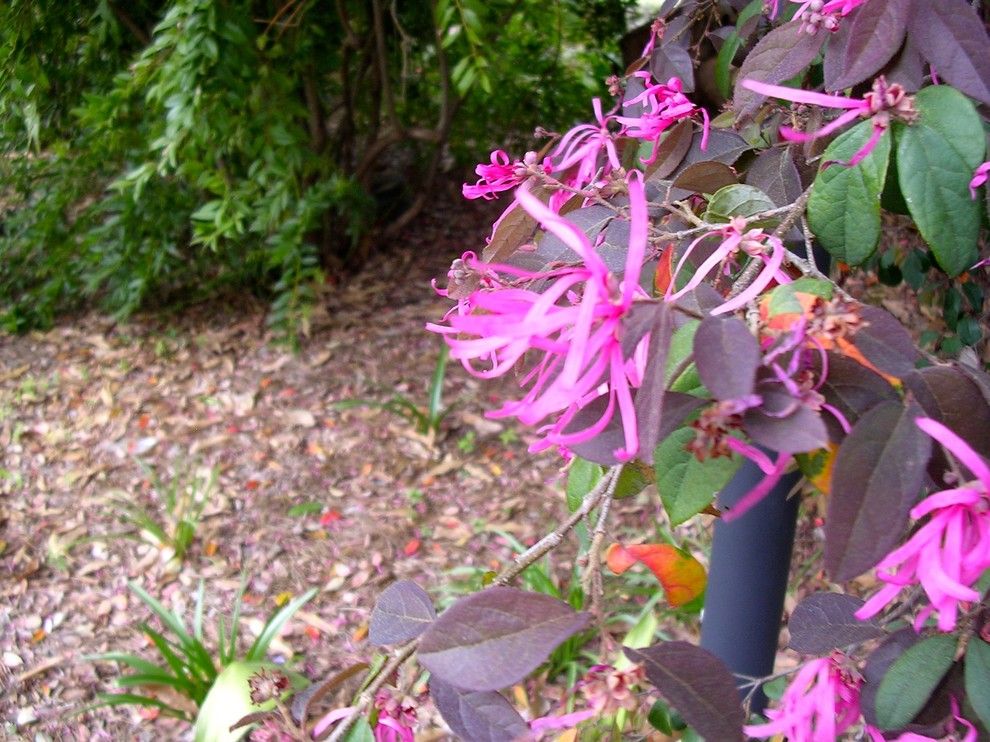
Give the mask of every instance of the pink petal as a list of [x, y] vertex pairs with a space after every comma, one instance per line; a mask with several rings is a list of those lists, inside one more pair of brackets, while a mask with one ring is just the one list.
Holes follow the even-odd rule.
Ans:
[[936, 440], [952, 453], [958, 461], [968, 468], [982, 483], [986, 491], [990, 491], [990, 469], [980, 456], [959, 436], [942, 424], [930, 418], [917, 418], [915, 422], [925, 433]]
[[861, 100], [856, 100], [840, 96], [835, 96], [788, 87], [768, 84], [750, 79], [742, 80], [742, 86], [761, 95], [778, 98], [794, 102], [810, 104], [833, 108], [852, 109], [860, 109], [865, 106], [865, 102]]

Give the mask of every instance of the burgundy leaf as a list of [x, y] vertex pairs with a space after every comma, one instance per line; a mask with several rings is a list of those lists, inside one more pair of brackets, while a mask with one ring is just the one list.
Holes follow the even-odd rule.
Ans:
[[684, 158], [691, 146], [693, 135], [693, 123], [685, 119], [666, 132], [659, 144], [654, 162], [646, 168], [645, 174], [647, 179], [664, 178], [674, 171]]
[[676, 176], [672, 183], [672, 187], [695, 193], [713, 194], [724, 186], [738, 184], [738, 179], [734, 170], [726, 164], [714, 161], [697, 162], [687, 167]]
[[[819, 413], [800, 403], [779, 387], [767, 389], [767, 385], [759, 385], [756, 390], [763, 398], [762, 406], [745, 411], [743, 424], [748, 436], [761, 445], [781, 453], [801, 453], [813, 451], [827, 446], [829, 438], [827, 429]], [[788, 411], [786, 415], [778, 416]]]
[[646, 334], [649, 333], [661, 314], [667, 311], [667, 306], [662, 302], [638, 301], [633, 303], [630, 309], [622, 319], [622, 330], [621, 345], [624, 358], [628, 359], [632, 356], [637, 346]]
[[990, 405], [990, 375], [982, 371], [962, 363], [958, 363], [954, 367], [962, 373], [978, 387], [986, 402]]
[[[622, 449], [626, 443], [620, 415], [613, 415], [603, 430], [591, 439], [566, 446], [568, 450], [583, 459], [605, 466], [611, 466], [619, 462], [615, 455], [615, 451]], [[586, 429], [602, 418], [607, 408], [607, 399], [605, 395], [593, 400], [578, 411], [562, 431], [567, 435]]]
[[567, 603], [548, 596], [507, 587], [493, 587], [460, 599], [447, 609], [423, 634], [418, 651], [418, 659], [425, 668], [441, 680], [466, 690], [491, 691], [507, 687], [520, 681], [544, 662], [556, 646], [591, 623], [589, 614], [575, 612]]
[[695, 334], [693, 348], [696, 365], [702, 382], [715, 398], [721, 401], [740, 399], [753, 393], [757, 371], [761, 363], [761, 356], [759, 343], [742, 320], [732, 317], [728, 318], [706, 317], [700, 324]]
[[400, 643], [417, 637], [424, 632], [436, 618], [436, 612], [428, 594], [414, 582], [407, 580], [400, 580], [392, 584], [381, 593], [371, 614], [369, 629], [369, 641], [376, 646], [381, 646]]
[[722, 661], [707, 651], [684, 641], [669, 641], [641, 650], [623, 647], [625, 654], [631, 661], [642, 664], [648, 678], [664, 697], [681, 715], [687, 723], [706, 739], [727, 742], [743, 739], [742, 728], [744, 716], [732, 674]]
[[[858, 362], [838, 353], [828, 352], [827, 356], [828, 372], [819, 392], [824, 396], [827, 403], [836, 408], [849, 424], [855, 424], [860, 416], [880, 403], [886, 401], [897, 401], [899, 396], [893, 387], [881, 376]], [[842, 437], [841, 429], [838, 424], [830, 422], [831, 416], [826, 414], [825, 419], [830, 428], [836, 431], [836, 440]]]
[[825, 563], [835, 582], [852, 579], [872, 567], [900, 541], [907, 527], [909, 510], [919, 500], [931, 449], [931, 440], [913, 422], [923, 411], [911, 399], [906, 406], [896, 402], [883, 402], [862, 416], [839, 447], [834, 464], [826, 524]]
[[859, 314], [867, 323], [852, 336], [852, 342], [860, 351], [866, 359], [882, 372], [897, 377], [902, 377], [914, 370], [916, 362], [922, 358], [907, 330], [891, 314], [880, 308], [868, 305], [860, 305]]
[[650, 64], [650, 70], [654, 79], [665, 82], [673, 77], [680, 78], [683, 84], [684, 93], [691, 93], [695, 91], [694, 65], [689, 50], [676, 43], [667, 43], [659, 46], [654, 50]]
[[990, 459], [990, 407], [976, 384], [958, 369], [945, 366], [932, 366], [911, 373], [904, 377], [904, 383], [921, 406], [927, 416], [936, 419], [965, 440], [979, 453]]
[[429, 682], [429, 694], [441, 715], [452, 731], [462, 739], [480, 742], [519, 742], [533, 737], [529, 727], [523, 718], [503, 696], [493, 691], [463, 691], [433, 676]]
[[707, 400], [684, 393], [667, 391], [663, 396], [663, 414], [660, 428], [657, 435], [658, 444], [664, 440], [675, 431], [682, 426], [683, 422], [696, 410], [707, 402]]
[[795, 76], [810, 65], [817, 55], [828, 35], [827, 31], [821, 30], [811, 35], [802, 30], [803, 23], [793, 20], [773, 30], [757, 43], [744, 60], [738, 74], [734, 95], [734, 105], [741, 119], [750, 118], [766, 97], [742, 87], [742, 81], [747, 79], [770, 84], [778, 84]]
[[763, 191], [777, 207], [783, 207], [797, 200], [803, 190], [799, 174], [789, 147], [772, 147], [760, 154], [746, 172], [745, 182]]
[[723, 129], [711, 129], [706, 149], [702, 150], [701, 145], [702, 135], [699, 131], [695, 133], [687, 153], [678, 167], [674, 172], [679, 173], [694, 163], [710, 161], [717, 161], [731, 166], [743, 153], [753, 149], [739, 134], [732, 131]]
[[[555, 235], [547, 232], [540, 236], [533, 250], [516, 250], [511, 256], [502, 261], [520, 268], [534, 272], [546, 271], [551, 266], [580, 262], [580, 256]], [[586, 234], [592, 243], [614, 217], [614, 212], [602, 205], [596, 204], [591, 206], [577, 209], [567, 213], [564, 218]], [[624, 264], [624, 251], [623, 256], [622, 264]]]
[[966, 0], [914, 0], [913, 11], [910, 23], [910, 35], [917, 45], [922, 55], [930, 62], [939, 78], [980, 102], [990, 104], [990, 40], [978, 14]]
[[885, 632], [875, 620], [861, 621], [853, 615], [864, 603], [863, 599], [839, 593], [819, 592], [808, 596], [793, 610], [787, 624], [790, 636], [789, 647], [802, 654], [824, 655], [836, 649], [884, 636]]
[[898, 83], [909, 93], [917, 92], [924, 85], [925, 65], [916, 44], [912, 39], [912, 34], [908, 33], [904, 44], [885, 71], [885, 75], [889, 83]]
[[842, 21], [837, 32], [830, 37], [825, 55], [824, 72], [826, 89], [832, 91], [842, 90], [874, 77], [893, 57], [901, 46], [905, 36], [911, 0], [886, 0], [878, 3], [868, 3], [858, 8], [848, 17]]
[[635, 402], [635, 410], [640, 448], [638, 458], [648, 464], [653, 464], [653, 451], [659, 441], [663, 414], [663, 403], [665, 396], [665, 370], [673, 329], [673, 316], [668, 304], [658, 303], [659, 311], [652, 324], [650, 331], [649, 351], [642, 384], [637, 391]]

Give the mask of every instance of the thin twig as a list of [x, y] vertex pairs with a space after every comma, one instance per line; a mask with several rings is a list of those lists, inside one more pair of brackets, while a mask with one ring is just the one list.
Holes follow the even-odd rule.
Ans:
[[602, 600], [603, 594], [603, 586], [601, 576], [601, 552], [606, 533], [606, 527], [610, 509], [621, 472], [621, 464], [609, 484], [601, 504], [597, 521], [592, 537], [587, 557], [587, 561], [581, 581], [584, 589], [591, 592], [592, 600], [592, 613], [598, 621], [599, 625], [603, 624]]
[[513, 564], [502, 571], [492, 582], [492, 586], [501, 586], [506, 584], [547, 553], [560, 545], [564, 537], [568, 533], [607, 496], [613, 480], [617, 480], [622, 467], [619, 465], [611, 468], [585, 497], [580, 507], [565, 521], [553, 531], [545, 536], [526, 551], [516, 557]]

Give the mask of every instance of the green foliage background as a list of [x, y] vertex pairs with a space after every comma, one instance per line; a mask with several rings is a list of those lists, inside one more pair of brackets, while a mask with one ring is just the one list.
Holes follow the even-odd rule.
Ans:
[[441, 0], [435, 3], [380, 0], [188, 0], [152, 1], [13, 0], [0, 6], [0, 328], [13, 332], [50, 325], [58, 313], [91, 304], [121, 316], [154, 304], [199, 298], [224, 289], [250, 290], [271, 299], [270, 322], [284, 333], [302, 330], [322, 273], [358, 264], [390, 239], [422, 202], [402, 190], [412, 171], [424, 199], [440, 170], [475, 160], [496, 142], [530, 145], [533, 126], [548, 119], [563, 126], [586, 116], [589, 96], [603, 91], [602, 79], [620, 66], [618, 42], [624, 30], [628, 0], [542, 2], [538, 0]]

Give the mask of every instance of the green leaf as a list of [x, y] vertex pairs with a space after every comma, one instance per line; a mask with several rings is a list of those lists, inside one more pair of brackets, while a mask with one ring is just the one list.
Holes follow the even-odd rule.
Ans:
[[[600, 480], [604, 473], [604, 468], [599, 465], [576, 456], [568, 470], [568, 475], [566, 487], [566, 499], [569, 511], [574, 512], [580, 507], [584, 498]], [[585, 550], [590, 544], [590, 538], [587, 527], [584, 523], [579, 523], [575, 530], [581, 547]]]
[[271, 643], [277, 636], [286, 622], [304, 605], [317, 595], [317, 588], [312, 588], [287, 604], [273, 616], [269, 620], [260, 634], [244, 658], [248, 662], [263, 660]]
[[692, 319], [688, 321], [674, 332], [668, 352], [665, 373], [665, 382], [669, 390], [679, 392], [693, 394], [704, 394], [704, 389], [695, 365], [691, 364], [676, 379], [672, 378], [674, 372], [693, 350], [694, 336], [701, 321]]
[[619, 499], [637, 495], [652, 483], [652, 474], [649, 470], [647, 465], [630, 462], [623, 467], [615, 487], [614, 498]]
[[920, 118], [910, 126], [899, 124], [894, 128], [897, 145], [897, 165], [899, 184], [910, 213], [941, 267], [950, 275], [956, 276], [978, 260], [977, 242], [981, 220], [980, 206], [970, 195], [968, 185], [973, 171], [981, 162], [986, 148], [983, 127], [972, 103], [959, 92], [948, 86], [932, 86], [921, 91], [915, 99]]
[[705, 215], [705, 221], [728, 221], [730, 217], [735, 216], [749, 217], [762, 212], [774, 209], [775, 205], [768, 195], [758, 188], [751, 185], [741, 184], [734, 184], [722, 187], [711, 196]]
[[301, 517], [314, 514], [319, 513], [323, 510], [324, 506], [321, 502], [308, 502], [296, 505], [290, 508], [287, 513], [289, 517]]
[[778, 286], [771, 291], [770, 295], [768, 311], [771, 317], [781, 314], [796, 313], [803, 313], [803, 309], [795, 294], [800, 293], [811, 294], [830, 301], [833, 294], [833, 286], [829, 282], [809, 277], [802, 277], [790, 283]]
[[817, 174], [808, 203], [809, 226], [824, 248], [839, 260], [854, 265], [862, 264], [873, 254], [881, 232], [880, 196], [883, 192], [891, 146], [889, 133], [882, 136], [872, 152], [853, 168], [840, 164], [850, 160], [872, 135], [872, 122], [864, 121], [845, 132], [829, 145], [823, 155], [824, 162], [834, 162]]
[[375, 738], [374, 733], [368, 721], [363, 718], [359, 718], [344, 737], [344, 742], [374, 742]]
[[978, 715], [984, 726], [990, 728], [990, 645], [978, 635], [970, 637], [965, 656], [965, 678], [966, 694], [969, 702]]
[[924, 706], [941, 680], [953, 664], [957, 643], [957, 636], [943, 634], [930, 637], [908, 648], [891, 666], [879, 684], [876, 700], [876, 715], [880, 729], [898, 729], [908, 724]]
[[727, 484], [741, 464], [741, 457], [734, 455], [730, 457], [713, 457], [700, 461], [684, 447], [694, 438], [695, 432], [690, 428], [682, 428], [669, 436], [656, 447], [654, 456], [657, 487], [671, 523], [675, 526], [688, 520], [710, 504], [719, 490]]

